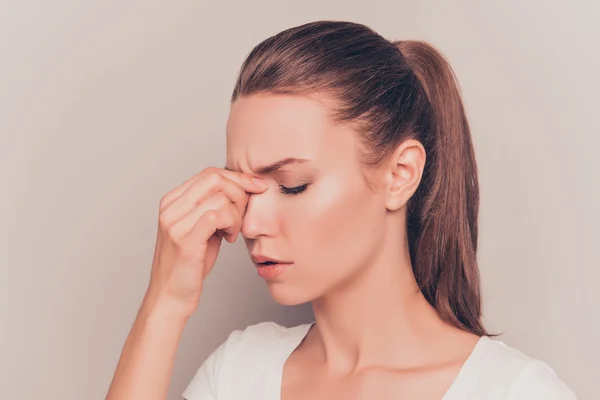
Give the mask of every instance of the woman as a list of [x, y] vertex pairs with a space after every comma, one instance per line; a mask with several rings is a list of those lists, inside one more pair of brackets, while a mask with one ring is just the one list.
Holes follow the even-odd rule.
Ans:
[[165, 399], [180, 336], [202, 293], [203, 281], [215, 263], [222, 239], [233, 243], [241, 232], [259, 275], [264, 278], [274, 299], [285, 305], [312, 302], [316, 322], [287, 329], [274, 323], [260, 323], [234, 333], [204, 362], [183, 395], [189, 400], [260, 399], [267, 400], [322, 399], [572, 399], [576, 397], [546, 364], [490, 338], [481, 321], [480, 291], [476, 255], [479, 194], [475, 157], [468, 123], [452, 70], [437, 51], [423, 42], [389, 42], [362, 24], [321, 21], [286, 30], [256, 46], [243, 64], [233, 95], [227, 130], [227, 167], [207, 169], [164, 196], [160, 206], [159, 231], [150, 285], [120, 359], [107, 399]]

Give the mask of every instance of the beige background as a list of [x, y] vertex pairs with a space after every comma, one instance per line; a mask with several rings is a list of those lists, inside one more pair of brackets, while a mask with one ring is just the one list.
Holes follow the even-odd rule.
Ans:
[[[600, 143], [598, 112], [600, 88], [600, 9], [597, 2], [521, 1], [254, 1], [250, 2], [57, 0], [1, 2], [0, 11], [0, 344], [0, 399], [103, 399], [120, 352], [146, 286], [154, 243], [158, 200], [163, 194], [206, 166], [224, 163], [224, 126], [228, 111], [228, 100], [238, 68], [252, 46], [280, 30], [316, 19], [345, 19], [368, 24], [390, 39], [429, 39], [448, 55], [461, 81], [474, 132], [482, 190], [480, 261], [484, 285], [486, 321], [492, 330], [506, 332], [502, 340], [550, 363], [583, 400], [597, 398], [600, 329], [599, 258], [597, 251], [600, 217], [598, 176], [600, 163], [594, 155]], [[170, 398], [176, 400], [202, 360], [233, 329], [266, 319], [292, 325], [312, 318], [308, 307], [286, 308], [275, 305], [249, 263], [241, 241], [225, 249], [208, 284], [204, 298], [181, 343]]]

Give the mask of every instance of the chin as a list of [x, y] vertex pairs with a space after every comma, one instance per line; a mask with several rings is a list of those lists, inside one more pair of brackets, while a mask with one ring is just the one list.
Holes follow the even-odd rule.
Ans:
[[288, 284], [281, 282], [268, 282], [267, 285], [272, 298], [279, 304], [287, 306], [294, 306], [311, 302], [317, 297], [312, 295], [307, 290], [297, 287], [292, 287]]

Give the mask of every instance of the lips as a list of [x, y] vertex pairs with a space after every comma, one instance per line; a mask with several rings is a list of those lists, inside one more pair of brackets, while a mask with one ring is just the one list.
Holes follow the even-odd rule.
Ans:
[[273, 280], [281, 276], [285, 271], [291, 267], [293, 263], [289, 261], [285, 261], [267, 256], [261, 255], [252, 255], [251, 258], [254, 264], [256, 265], [258, 274], [263, 278], [267, 280]]
[[291, 261], [287, 261], [280, 259], [267, 256], [263, 255], [251, 255], [252, 262], [257, 265], [264, 266], [279, 264], [283, 265], [292, 263]]

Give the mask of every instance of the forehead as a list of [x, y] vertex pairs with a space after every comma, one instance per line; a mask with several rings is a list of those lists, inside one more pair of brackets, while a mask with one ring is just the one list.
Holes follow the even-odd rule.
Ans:
[[333, 127], [332, 123], [328, 116], [328, 108], [321, 102], [315, 99], [304, 96], [262, 94], [239, 98], [232, 104], [227, 125], [227, 163], [244, 163], [252, 166], [258, 163], [277, 161], [281, 157], [313, 158], [318, 149], [322, 147], [328, 139], [333, 139], [330, 134]]

